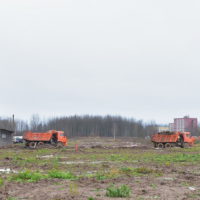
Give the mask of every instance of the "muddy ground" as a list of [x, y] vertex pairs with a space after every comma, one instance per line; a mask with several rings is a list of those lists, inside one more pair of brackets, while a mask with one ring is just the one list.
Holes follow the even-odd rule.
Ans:
[[[200, 149], [199, 143], [187, 150], [178, 148], [170, 149], [157, 150], [153, 148], [151, 142], [146, 140], [130, 139], [120, 139], [116, 140], [101, 138], [76, 138], [78, 139], [68, 140], [68, 146], [60, 149], [26, 149], [19, 145], [9, 148], [4, 148], [0, 149], [0, 171], [4, 169], [9, 169], [15, 172], [0, 172], [0, 177], [2, 181], [2, 186], [0, 186], [0, 199], [22, 199], [45, 200], [84, 199], [82, 200], [94, 199], [98, 200], [105, 199], [160, 199], [164, 200], [187, 199], [200, 199], [200, 170], [198, 154]], [[27, 180], [20, 181], [14, 180], [9, 180], [9, 177], [24, 171], [28, 169], [29, 171], [38, 172], [44, 175], [54, 168], [63, 172], [71, 172], [78, 178], [73, 180], [58, 178], [45, 178], [35, 182], [27, 182]], [[110, 187], [110, 183], [114, 183], [117, 186], [125, 185], [130, 188], [130, 196], [121, 198], [106, 197], [106, 188]], [[132, 173], [135, 169], [146, 169], [140, 173]], [[97, 180], [97, 173], [101, 174], [105, 177], [101, 180]], [[74, 143], [78, 143], [78, 151], [74, 150]], [[179, 155], [184, 157], [185, 154], [186, 159], [179, 160]], [[128, 169], [125, 173], [122, 169]]]

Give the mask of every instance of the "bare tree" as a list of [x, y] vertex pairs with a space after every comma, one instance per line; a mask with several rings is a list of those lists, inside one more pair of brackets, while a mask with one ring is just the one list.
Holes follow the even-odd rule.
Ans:
[[40, 122], [41, 124], [40, 119], [40, 118], [39, 114], [32, 114], [30, 120], [30, 127], [31, 131], [37, 131], [41, 130]]

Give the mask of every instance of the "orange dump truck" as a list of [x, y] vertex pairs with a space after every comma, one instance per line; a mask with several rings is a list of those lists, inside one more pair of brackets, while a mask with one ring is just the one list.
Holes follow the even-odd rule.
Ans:
[[151, 138], [151, 141], [154, 143], [154, 147], [163, 148], [168, 148], [172, 147], [177, 146], [184, 148], [188, 148], [189, 146], [193, 146], [193, 140], [194, 140], [191, 136], [189, 132], [177, 132], [173, 133], [167, 132], [168, 133], [162, 132], [164, 133], [160, 132], [162, 133], [153, 134]]
[[32, 133], [31, 131], [27, 132], [25, 132], [22, 139], [25, 141], [25, 145], [34, 148], [37, 146], [47, 145], [45, 144], [53, 145], [59, 147], [66, 146], [67, 144], [67, 138], [64, 133], [63, 131], [50, 130], [45, 133]]

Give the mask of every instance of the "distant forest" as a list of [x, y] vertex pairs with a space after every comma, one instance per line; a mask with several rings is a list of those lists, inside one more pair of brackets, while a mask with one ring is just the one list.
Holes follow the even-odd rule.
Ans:
[[[119, 116], [109, 116], [111, 115], [103, 116], [99, 116], [85, 115], [81, 116], [73, 115], [75, 116], [55, 117], [41, 120], [40, 116], [37, 114], [33, 114], [29, 121], [22, 120], [18, 119], [15, 120], [14, 128], [16, 135], [23, 135], [24, 131], [41, 132], [45, 132], [49, 130], [57, 130], [64, 131], [67, 137], [71, 138], [72, 137], [76, 137], [80, 136], [83, 137], [92, 136], [109, 137], [113, 137], [115, 132], [116, 137], [141, 137], [150, 136], [154, 133], [158, 131], [156, 123], [152, 120], [150, 123], [145, 123], [141, 120], [136, 120], [133, 118], [126, 118]], [[12, 129], [12, 118], [0, 117], [0, 128]]]

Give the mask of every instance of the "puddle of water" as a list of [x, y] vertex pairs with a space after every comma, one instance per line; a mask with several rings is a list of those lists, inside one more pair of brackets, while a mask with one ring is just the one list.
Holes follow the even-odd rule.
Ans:
[[140, 145], [130, 145], [126, 146], [121, 146], [124, 147], [128, 147], [126, 148], [131, 147], [138, 147]]
[[53, 155], [40, 156], [37, 155], [36, 157], [46, 158], [53, 157]]
[[[97, 173], [96, 169], [95, 171], [87, 171], [87, 174], [90, 174]], [[104, 172], [109, 172], [107, 171], [101, 171]]]
[[163, 178], [163, 180], [169, 180], [167, 181], [174, 180], [173, 178], [172, 178]]
[[95, 164], [98, 163], [96, 164], [106, 162], [108, 161], [106, 161], [93, 161], [88, 163]]
[[106, 162], [107, 161], [91, 161], [87, 162], [81, 161], [69, 161], [65, 162], [60, 162], [58, 163], [67, 164], [82, 164], [86, 163], [95, 164]]
[[[102, 161], [66, 161], [64, 162], [60, 162], [58, 163], [67, 164], [83, 164], [87, 163], [92, 164], [107, 163], [114, 163], [116, 162]], [[135, 160], [136, 161], [126, 161], [131, 163], [134, 162], [135, 163], [139, 161]]]
[[87, 174], [90, 174], [97, 173], [97, 171], [87, 171]]
[[0, 169], [0, 173], [7, 173], [7, 174], [11, 172], [16, 173], [18, 172], [14, 170], [10, 170], [10, 168], [6, 168], [8, 169]]

